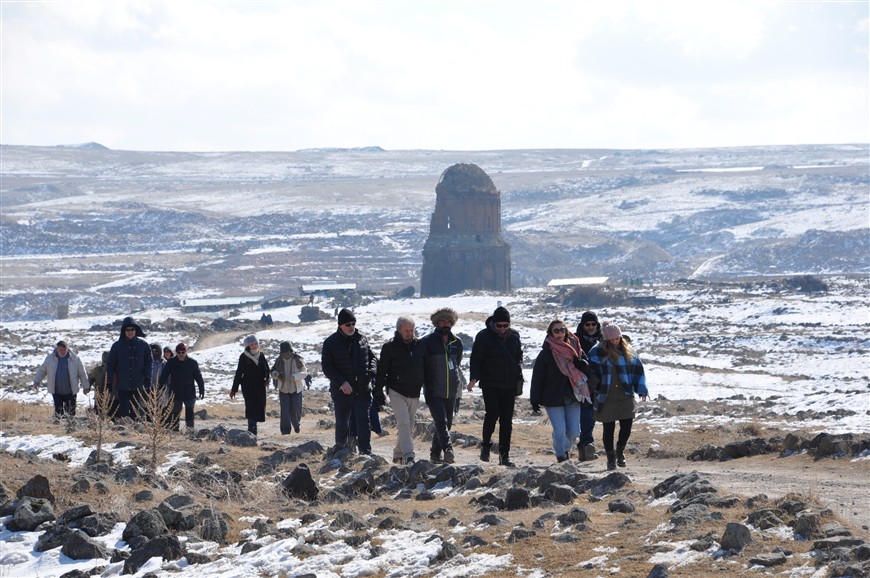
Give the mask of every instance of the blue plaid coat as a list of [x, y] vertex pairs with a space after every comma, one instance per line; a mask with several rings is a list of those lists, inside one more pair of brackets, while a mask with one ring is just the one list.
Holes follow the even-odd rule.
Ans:
[[[612, 373], [612, 362], [606, 355], [603, 344], [593, 346], [588, 355], [590, 370], [599, 377], [600, 381], [595, 398], [595, 408], [602, 407], [610, 390]], [[646, 386], [644, 368], [639, 356], [635, 354], [634, 360], [630, 364], [622, 354], [617, 361], [616, 368], [620, 381], [628, 395], [649, 395]]]

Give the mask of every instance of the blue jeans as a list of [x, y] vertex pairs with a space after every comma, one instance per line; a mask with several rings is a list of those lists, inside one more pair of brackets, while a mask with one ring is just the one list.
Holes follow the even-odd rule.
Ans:
[[580, 427], [580, 439], [578, 445], [585, 446], [594, 442], [593, 435], [593, 431], [595, 423], [593, 415], [593, 406], [590, 404], [581, 404], [580, 409], [579, 421]]
[[554, 452], [557, 457], [562, 457], [568, 455], [569, 451], [575, 440], [580, 434], [580, 428], [581, 406], [578, 404], [569, 404], [569, 405], [546, 407], [546, 410], [553, 429], [552, 436]]
[[280, 432], [284, 435], [289, 434], [293, 431], [299, 432], [302, 412], [302, 392], [298, 391], [295, 393], [287, 393], [279, 392], [280, 410]]
[[348, 395], [338, 392], [331, 394], [334, 406], [336, 424], [335, 425], [335, 439], [336, 445], [346, 445], [351, 434], [351, 422], [355, 421], [358, 448], [360, 453], [371, 453], [371, 431], [369, 425], [369, 409], [372, 400], [371, 393], [367, 392], [363, 395], [355, 394]]
[[430, 453], [440, 455], [443, 450], [452, 449], [452, 445], [450, 440], [449, 431], [452, 426], [454, 402], [454, 399], [442, 398], [428, 398], [428, 402], [430, 413], [432, 417], [435, 430], [433, 437]]

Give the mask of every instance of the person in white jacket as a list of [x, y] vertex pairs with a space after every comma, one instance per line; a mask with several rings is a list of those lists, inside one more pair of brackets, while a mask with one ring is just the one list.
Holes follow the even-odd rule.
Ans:
[[308, 374], [304, 361], [293, 349], [292, 345], [289, 341], [285, 341], [280, 344], [280, 354], [273, 364], [271, 374], [275, 386], [279, 391], [280, 409], [280, 430], [282, 435], [287, 435], [291, 433], [291, 426], [293, 431], [299, 434], [302, 414], [302, 397], [303, 385]]
[[47, 390], [53, 397], [55, 409], [55, 417], [75, 416], [76, 408], [76, 397], [80, 387], [87, 396], [90, 390], [90, 385], [84, 365], [78, 356], [73, 351], [69, 349], [65, 341], [61, 340], [57, 343], [54, 351], [48, 355], [37, 371], [34, 381], [34, 386], [37, 392], [43, 379], [47, 379]]

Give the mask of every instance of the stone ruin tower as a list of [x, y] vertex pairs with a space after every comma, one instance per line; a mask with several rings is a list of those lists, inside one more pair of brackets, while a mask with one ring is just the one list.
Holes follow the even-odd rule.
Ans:
[[421, 290], [421, 296], [447, 296], [469, 289], [510, 291], [511, 264], [510, 247], [502, 237], [500, 210], [500, 193], [486, 173], [475, 164], [457, 164], [445, 169], [436, 187], [436, 206], [431, 218], [429, 235], [424, 245]]

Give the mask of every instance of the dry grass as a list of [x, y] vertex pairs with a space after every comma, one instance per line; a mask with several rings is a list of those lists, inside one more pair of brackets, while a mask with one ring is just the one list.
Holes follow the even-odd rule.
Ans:
[[[646, 490], [655, 483], [640, 466], [658, 467], [659, 480], [679, 471], [708, 468], [708, 464], [686, 464], [685, 458], [664, 460], [643, 457], [652, 441], [684, 456], [707, 442], [721, 445], [763, 432], [756, 422], [711, 427], [695, 424], [684, 431], [658, 435], [639, 419], [629, 445], [629, 475], [634, 481], [619, 492], [619, 497], [630, 499], [638, 509], [634, 514], [609, 514], [608, 498], [598, 501], [583, 493], [572, 505], [496, 512], [509, 523], [486, 527], [479, 524], [483, 514], [469, 496], [449, 495], [430, 501], [361, 498], [342, 504], [319, 502], [310, 504], [283, 496], [279, 482], [297, 464], [285, 463], [281, 472], [257, 478], [252, 474], [262, 458], [274, 451], [315, 439], [327, 448], [332, 442], [332, 430], [318, 428], [318, 422], [332, 417], [318, 409], [303, 416], [302, 434], [279, 435], [275, 418], [261, 425], [258, 448], [233, 447], [174, 433], [158, 454], [158, 461], [165, 460], [166, 453], [183, 451], [192, 457], [204, 452], [218, 468], [240, 472], [245, 478], [236, 488], [217, 482], [206, 488], [190, 483], [183, 467], [174, 477], [167, 477], [168, 490], [156, 489], [143, 483], [122, 486], [107, 478], [108, 495], [98, 494], [93, 487], [87, 494], [72, 494], [74, 469], [57, 460], [42, 461], [0, 452], [3, 482], [12, 493], [37, 473], [49, 478], [58, 501], [56, 512], [84, 502], [127, 519], [139, 510], [154, 507], [177, 489], [224, 513], [229, 525], [229, 541], [238, 541], [251, 524], [239, 518], [265, 516], [275, 522], [313, 512], [330, 518], [340, 511], [354, 511], [368, 520], [374, 545], [379, 542], [377, 526], [386, 515], [414, 521], [458, 545], [466, 534], [476, 534], [488, 543], [470, 551], [498, 555], [511, 554], [516, 568], [539, 568], [550, 576], [608, 575], [617, 572], [631, 577], [648, 575], [651, 555], [674, 548], [666, 543], [694, 539], [711, 532], [718, 541], [727, 521], [743, 521], [748, 511], [743, 505], [721, 511], [723, 519], [680, 530], [661, 530], [671, 517], [664, 506], [650, 507]], [[739, 557], [715, 561], [708, 554], [702, 563], [669, 569], [671, 577], [720, 573], [732, 576], [757, 576], [757, 572], [743, 568], [751, 555], [771, 552], [777, 545], [801, 554], [812, 545], [772, 536], [752, 543]], [[554, 461], [550, 447], [550, 428], [545, 419], [534, 417], [518, 405], [513, 457], [520, 464], [548, 465]], [[7, 435], [65, 434], [65, 425], [51, 421], [52, 408], [5, 401], [0, 406], [4, 418], [3, 429]], [[536, 528], [533, 522], [551, 510], [558, 515], [577, 505], [588, 511], [590, 518], [584, 529], [571, 529], [578, 542], [558, 542], [553, 538], [565, 528], [555, 528], [555, 518]], [[197, 420], [197, 428], [224, 426], [245, 428], [240, 405], [208, 406], [209, 420]], [[132, 455], [135, 462], [145, 464], [149, 461], [147, 434], [131, 428], [120, 430], [108, 430], [106, 444], [122, 440], [135, 442], [140, 448]], [[454, 429], [460, 433], [480, 437], [480, 414], [471, 410], [472, 401], [467, 399]], [[458, 465], [484, 465], [483, 482], [505, 471], [502, 467], [478, 463], [476, 447], [456, 449]], [[389, 459], [396, 436], [373, 437], [374, 453]], [[328, 404], [325, 392], [307, 392], [307, 407], [322, 408]], [[520, 526], [536, 531], [536, 536], [509, 543], [510, 532]], [[798, 476], [812, 460], [781, 460], [777, 467], [792, 467]], [[590, 476], [604, 475], [604, 459], [580, 466]], [[155, 495], [151, 502], [136, 503], [132, 496], [145, 488]], [[307, 461], [316, 480], [322, 457], [316, 456]], [[418, 458], [428, 454], [428, 442], [416, 439]], [[780, 571], [799, 566], [806, 561], [794, 555]], [[822, 492], [818, 486], [807, 483], [803, 499]], [[455, 536], [450, 520], [454, 518], [468, 530]], [[397, 514], [374, 515], [377, 507], [388, 507]], [[760, 478], [757, 489], [747, 496], [769, 491]], [[86, 440], [94, 435], [87, 430], [73, 434]], [[446, 509], [448, 515], [429, 517], [440, 508]], [[721, 486], [719, 495], [730, 495], [732, 488]], [[688, 404], [685, 413], [696, 413], [700, 408]], [[604, 560], [584, 568], [583, 563], [597, 558]], [[675, 404], [669, 404], [665, 410], [676, 413]], [[816, 467], [845, 467], [828, 463]]]

